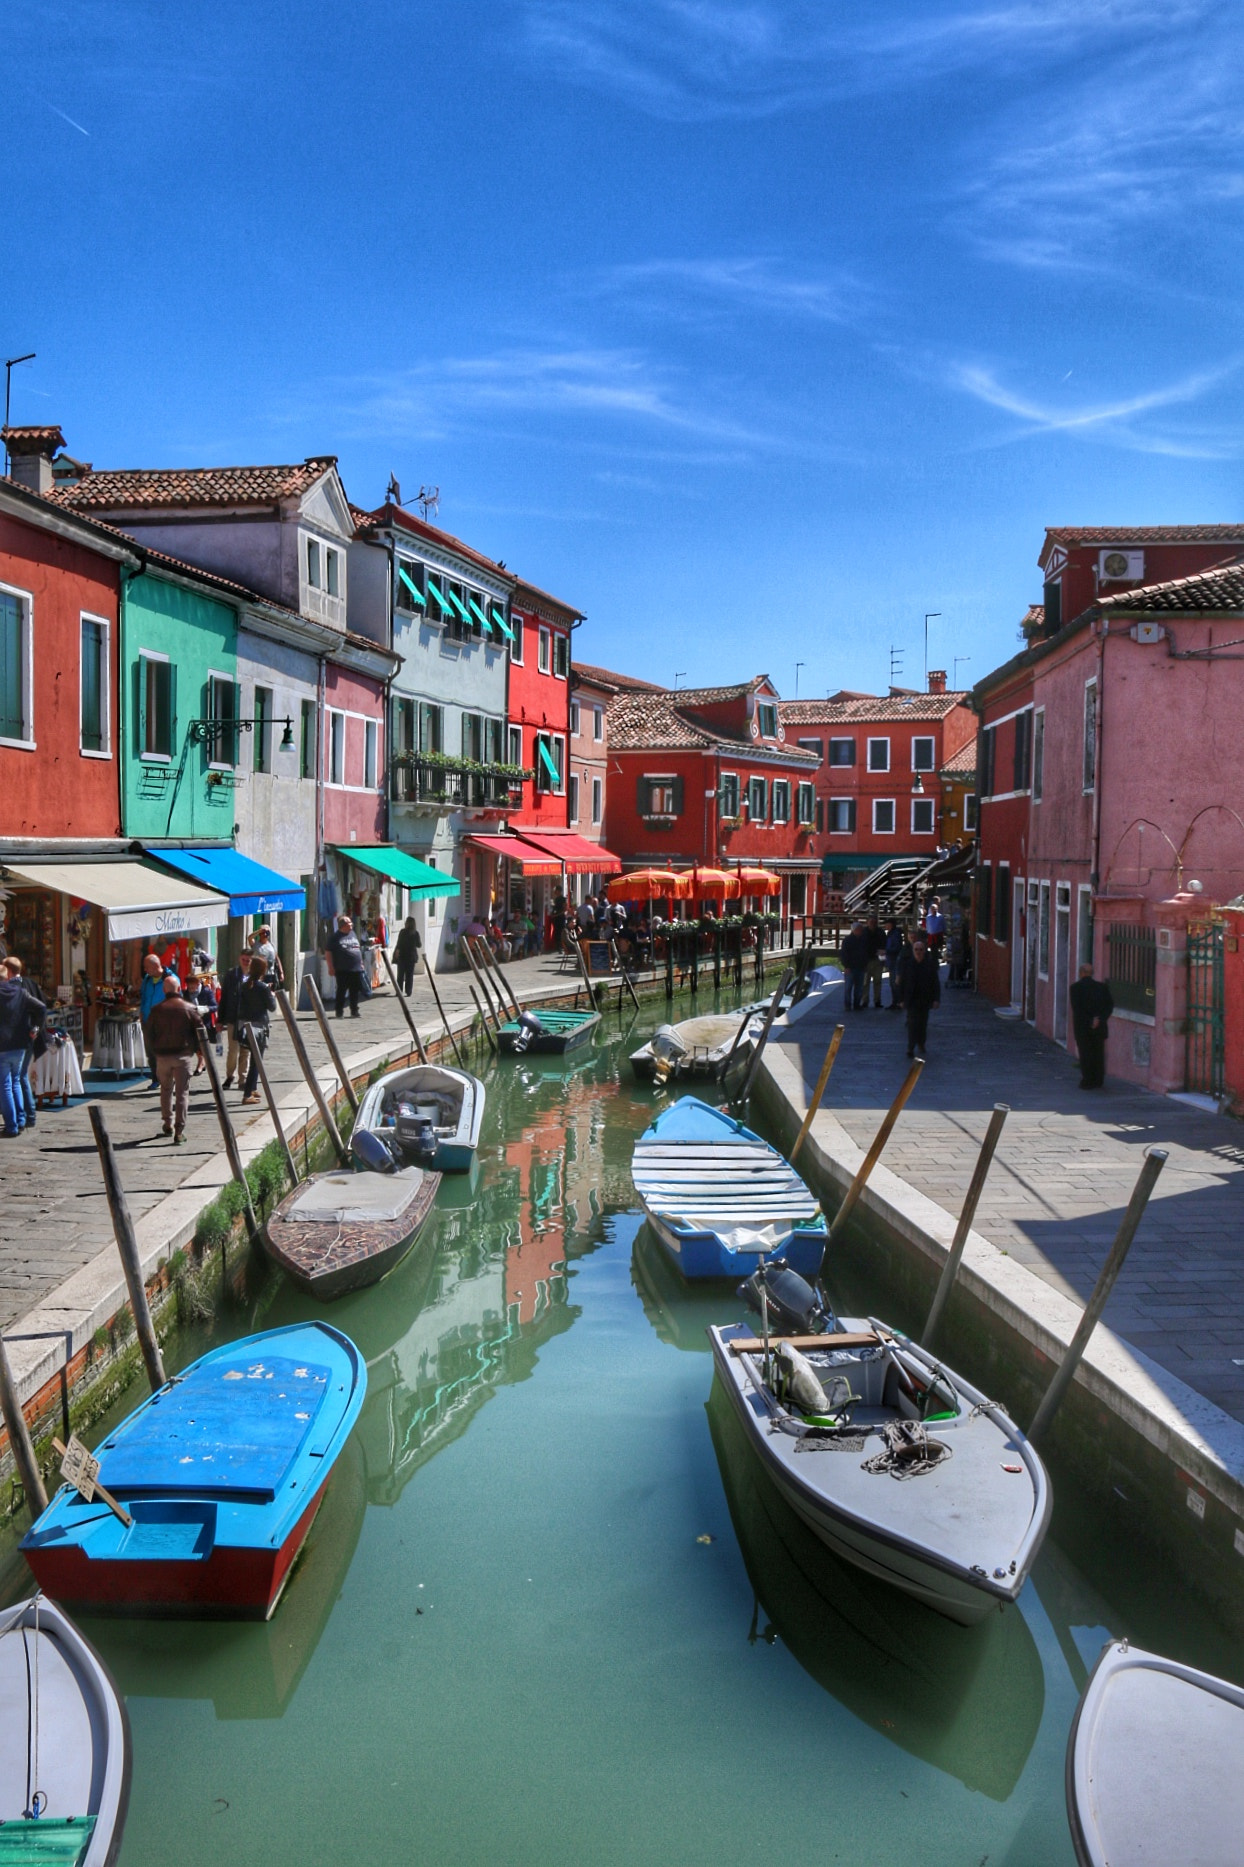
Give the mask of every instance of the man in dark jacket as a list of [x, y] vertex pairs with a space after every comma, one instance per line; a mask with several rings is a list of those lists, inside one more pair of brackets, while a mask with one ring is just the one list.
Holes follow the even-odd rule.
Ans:
[[413, 989], [414, 976], [422, 944], [414, 917], [407, 917], [395, 943], [394, 952], [394, 961], [399, 990], [406, 996], [410, 995]]
[[1114, 1008], [1112, 996], [1107, 983], [1094, 979], [1092, 963], [1084, 963], [1079, 969], [1079, 977], [1070, 989], [1069, 996], [1074, 1032], [1081, 1070], [1081, 1088], [1098, 1089], [1104, 1087], [1105, 1057], [1109, 1020]]
[[892, 917], [888, 922], [885, 939], [885, 961], [890, 981], [891, 997], [890, 1010], [897, 1010], [902, 1006], [898, 982], [899, 962], [906, 948], [906, 938], [899, 921]]
[[857, 919], [841, 943], [840, 956], [846, 985], [845, 1002], [847, 1009], [862, 1009], [866, 1008], [867, 971], [871, 955], [870, 943], [863, 923]]
[[238, 1019], [238, 995], [242, 982], [247, 976], [247, 964], [239, 961], [225, 971], [221, 978], [221, 994], [219, 1004], [219, 1020], [226, 1033], [227, 1050], [224, 1088], [231, 1087], [236, 1072], [241, 1077], [242, 1062], [236, 1036], [236, 1027]]
[[[278, 1008], [275, 993], [269, 982], [267, 961], [258, 953], [250, 958], [248, 972], [239, 989], [237, 1001], [238, 1035], [239, 1047], [250, 1059], [243, 1090], [243, 1103], [258, 1103], [260, 1099], [258, 1092], [259, 1068], [257, 1052], [266, 1052], [269, 1037], [271, 1013]], [[251, 1046], [250, 1039], [253, 1034], [255, 1046]]]
[[0, 967], [0, 1115], [3, 1119], [3, 1134], [7, 1137], [17, 1136], [27, 1124], [22, 1084], [23, 1069], [33, 1033], [42, 1029], [45, 1014], [43, 1006], [29, 993], [21, 976]]
[[327, 941], [327, 952], [336, 987], [335, 1014], [338, 1019], [343, 1017], [345, 1005], [348, 997], [352, 1018], [359, 1018], [359, 997], [363, 982], [363, 958], [361, 945], [349, 916], [340, 916], [336, 930]]
[[901, 999], [907, 1013], [908, 1056], [924, 1060], [929, 1011], [940, 1004], [940, 974], [937, 961], [922, 932], [917, 932], [899, 960], [898, 982]]
[[864, 997], [866, 1006], [870, 998], [874, 1008], [881, 1009], [886, 941], [886, 934], [876, 913], [869, 913], [864, 935], [869, 949]]
[[203, 1024], [201, 1011], [182, 997], [180, 979], [176, 973], [168, 972], [163, 979], [164, 1000], [150, 1011], [145, 1032], [155, 1058], [160, 1094], [162, 1133], [173, 1137], [174, 1145], [184, 1144], [192, 1064], [199, 1051], [198, 1034]]

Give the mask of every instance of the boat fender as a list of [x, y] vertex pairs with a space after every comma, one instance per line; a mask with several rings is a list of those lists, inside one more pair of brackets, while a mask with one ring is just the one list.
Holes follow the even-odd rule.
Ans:
[[824, 1416], [830, 1412], [830, 1404], [818, 1376], [809, 1361], [787, 1341], [778, 1344], [777, 1357], [785, 1377], [786, 1396], [797, 1403], [804, 1411]]

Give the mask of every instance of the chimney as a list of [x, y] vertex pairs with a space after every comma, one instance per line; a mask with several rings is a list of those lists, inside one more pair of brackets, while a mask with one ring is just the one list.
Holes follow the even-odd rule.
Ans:
[[45, 496], [52, 491], [54, 482], [52, 462], [57, 449], [64, 446], [63, 434], [58, 426], [8, 426], [0, 431], [10, 462], [9, 473], [14, 481], [32, 491]]
[[930, 670], [928, 674], [928, 692], [932, 695], [944, 695], [946, 691], [947, 674], [945, 670]]

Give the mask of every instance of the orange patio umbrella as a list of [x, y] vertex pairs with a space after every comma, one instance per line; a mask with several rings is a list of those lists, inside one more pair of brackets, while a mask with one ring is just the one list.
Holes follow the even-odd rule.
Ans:
[[780, 894], [782, 884], [779, 876], [762, 868], [740, 866], [736, 873], [742, 895], [747, 896]]
[[650, 868], [633, 871], [614, 877], [606, 884], [606, 892], [611, 899], [630, 900], [648, 900], [666, 898], [683, 898], [686, 893], [686, 876], [672, 871]]
[[731, 898], [740, 894], [739, 881], [733, 873], [715, 869], [697, 867], [685, 877], [687, 897], [693, 900], [713, 898]]

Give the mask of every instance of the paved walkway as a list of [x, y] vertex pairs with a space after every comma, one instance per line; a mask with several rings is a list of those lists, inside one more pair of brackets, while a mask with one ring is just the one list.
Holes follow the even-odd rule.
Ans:
[[[1244, 1126], [1111, 1080], [1103, 1092], [1080, 1091], [1077, 1066], [1062, 1049], [1016, 1020], [999, 1019], [988, 1002], [968, 992], [947, 989], [931, 1019], [926, 1068], [882, 1158], [886, 1166], [957, 1218], [993, 1103], [1012, 1107], [975, 1221], [976, 1229], [1059, 1291], [1084, 1303], [1103, 1263], [1135, 1181], [1145, 1145], [1161, 1145], [1170, 1156], [1104, 1317], [1113, 1331], [1237, 1419], [1244, 1416], [1244, 1296]], [[777, 1039], [794, 1054], [810, 1092], [835, 1023], [843, 1019], [846, 1029], [826, 1101], [854, 1142], [865, 1148], [906, 1072], [905, 1019], [887, 1010], [843, 1013], [840, 986]]]
[[[21, 1330], [18, 1321], [114, 1240], [85, 1101], [40, 1112], [35, 1129], [17, 1140], [0, 1142], [0, 1328]], [[102, 1102], [135, 1220], [207, 1166], [222, 1148], [221, 1133], [205, 1074], [192, 1082], [187, 1146], [177, 1149], [160, 1133], [159, 1095], [148, 1091], [144, 1079], [121, 1085], [88, 1086], [88, 1094]], [[382, 1043], [409, 1043], [407, 1027], [393, 992], [387, 989], [363, 1004], [357, 1023], [348, 1017], [333, 1026], [348, 1067], [352, 1054]], [[520, 1001], [575, 987], [573, 978], [552, 955], [510, 964], [506, 970]], [[267, 1064], [278, 1102], [302, 1089], [306, 1108], [313, 1108], [279, 1012], [275, 1014]], [[417, 979], [411, 1008], [424, 1041], [442, 1032], [426, 977]], [[437, 975], [437, 986], [449, 1016], [471, 1007], [469, 973]], [[328, 1052], [312, 1012], [297, 1016], [314, 1065], [328, 1067]], [[267, 1116], [266, 1105], [243, 1110], [235, 1087], [227, 1097], [238, 1134]]]

